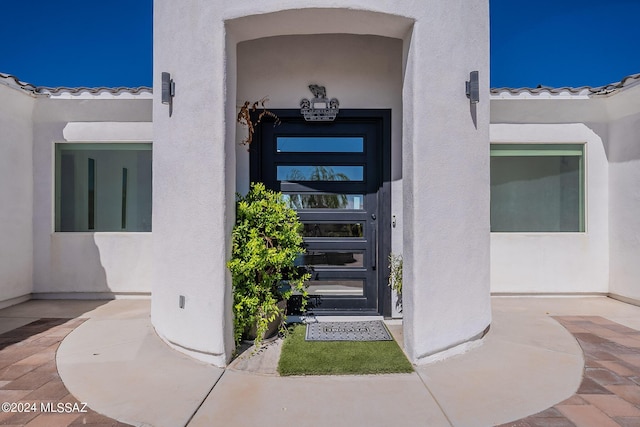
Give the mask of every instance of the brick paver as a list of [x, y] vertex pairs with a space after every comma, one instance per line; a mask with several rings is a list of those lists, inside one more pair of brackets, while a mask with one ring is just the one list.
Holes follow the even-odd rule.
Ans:
[[84, 319], [40, 319], [29, 324], [0, 335], [0, 403], [6, 402], [17, 404], [12, 408], [15, 412], [0, 410], [0, 426], [52, 427], [85, 426], [93, 427], [126, 427], [127, 425], [97, 413], [87, 407], [86, 412], [77, 411], [84, 409], [82, 404], [69, 393], [59, 376], [55, 361], [56, 352], [61, 341], [74, 329], [83, 323]]
[[555, 319], [574, 335], [584, 352], [585, 364], [582, 383], [574, 396], [544, 411], [519, 420], [501, 425], [500, 427], [592, 427], [640, 427], [640, 332], [598, 316], [562, 316]]
[[[576, 394], [568, 399], [537, 414], [500, 426], [505, 427], [640, 427], [640, 331], [628, 328], [604, 318], [593, 316], [565, 316], [555, 318], [574, 335], [583, 349], [585, 360], [583, 380]], [[55, 363], [55, 356], [58, 346], [65, 336], [82, 323], [84, 319], [40, 319], [29, 324], [0, 335], [0, 402], [35, 404], [37, 410], [29, 412], [0, 412], [0, 426], [55, 427], [102, 426], [123, 427], [127, 425], [92, 411], [67, 413], [64, 404], [80, 404], [68, 391], [59, 377]], [[55, 408], [62, 408], [61, 413], [42, 412], [42, 404]]]

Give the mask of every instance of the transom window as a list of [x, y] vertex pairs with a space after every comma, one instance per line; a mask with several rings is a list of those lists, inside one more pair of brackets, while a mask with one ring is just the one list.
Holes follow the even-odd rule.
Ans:
[[491, 144], [491, 231], [499, 232], [585, 232], [584, 193], [584, 144]]

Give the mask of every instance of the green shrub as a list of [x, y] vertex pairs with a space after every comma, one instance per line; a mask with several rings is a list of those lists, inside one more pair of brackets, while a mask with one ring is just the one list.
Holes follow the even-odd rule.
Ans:
[[262, 183], [254, 183], [246, 196], [238, 196], [235, 225], [232, 234], [233, 245], [231, 258], [227, 265], [232, 274], [233, 288], [234, 337], [237, 344], [254, 326], [256, 330], [255, 345], [258, 347], [269, 324], [281, 316], [280, 330], [284, 330], [284, 310], [277, 306], [278, 301], [289, 299], [294, 291], [303, 294], [303, 308], [306, 301], [306, 294], [304, 283], [310, 276], [304, 268], [295, 266], [295, 260], [304, 250], [301, 232], [302, 226], [295, 211], [288, 207], [281, 194], [267, 189]]
[[403, 260], [402, 255], [396, 255], [391, 253], [388, 260], [389, 262], [390, 275], [389, 278], [389, 285], [397, 294], [398, 299], [396, 306], [399, 311], [402, 312], [402, 304], [403, 264]]

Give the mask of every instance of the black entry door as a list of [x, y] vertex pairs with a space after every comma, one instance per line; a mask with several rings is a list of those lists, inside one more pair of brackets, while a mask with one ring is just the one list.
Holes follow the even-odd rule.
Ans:
[[388, 254], [388, 190], [385, 178], [389, 156], [385, 156], [384, 117], [363, 117], [364, 112], [341, 113], [341, 117], [330, 123], [308, 123], [301, 118], [299, 111], [277, 110], [282, 123], [277, 126], [267, 123], [262, 124], [257, 141], [252, 144], [252, 181], [260, 180], [269, 188], [282, 192], [289, 204], [297, 211], [302, 223], [306, 252], [299, 261], [311, 268], [312, 278], [307, 284], [310, 297], [310, 311], [319, 314], [384, 314], [387, 296], [386, 288], [386, 258]]

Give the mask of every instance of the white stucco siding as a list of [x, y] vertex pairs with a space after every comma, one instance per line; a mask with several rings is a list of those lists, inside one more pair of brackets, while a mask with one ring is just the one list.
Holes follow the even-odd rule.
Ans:
[[248, 40], [281, 35], [339, 34], [376, 35], [394, 38], [405, 38], [416, 19], [431, 13], [430, 5], [433, 1], [419, 5], [403, 3], [386, 0], [353, 0], [338, 2], [323, 0], [308, 0], [302, 4], [296, 0], [272, 0], [256, 3], [250, 0], [243, 0], [230, 3], [220, 0], [216, 0], [220, 15], [226, 23], [228, 33], [234, 36], [237, 43]]
[[608, 226], [609, 222], [608, 202], [609, 172], [607, 159], [602, 138], [586, 125], [580, 124], [491, 124], [491, 143], [502, 143], [585, 144], [585, 207], [586, 231], [574, 233], [491, 233], [491, 291], [497, 293], [608, 293], [609, 249]]
[[[327, 87], [328, 95], [339, 99], [343, 108], [393, 108], [396, 160], [394, 193], [398, 195], [402, 176], [403, 212], [396, 220], [403, 225], [401, 249], [405, 256], [405, 287], [409, 301], [405, 300], [405, 345], [415, 362], [433, 353], [461, 343], [479, 334], [490, 322], [489, 278], [488, 167], [488, 98], [476, 107], [477, 128], [464, 89], [470, 71], [480, 71], [481, 93], [488, 93], [488, 3], [483, 0], [427, 1], [422, 3], [359, 0], [336, 3], [324, 0], [310, 0], [303, 5], [293, 0], [214, 2], [187, 0], [179, 3], [156, 0], [154, 10], [154, 135], [154, 280], [152, 320], [161, 336], [186, 352], [217, 364], [225, 364], [231, 353], [231, 281], [225, 265], [230, 252], [230, 233], [234, 219], [234, 192], [246, 186], [246, 158], [237, 145], [236, 115], [240, 101], [270, 96], [272, 108], [298, 108], [300, 98], [305, 97], [310, 75]], [[317, 72], [304, 60], [310, 56], [291, 44], [285, 46], [303, 55], [298, 60], [263, 37], [315, 34], [351, 34], [381, 36], [402, 41], [402, 48], [393, 48], [395, 60], [381, 65], [383, 47], [398, 41], [382, 39], [380, 46], [371, 46], [371, 52], [353, 52], [364, 39], [331, 35], [341, 41], [321, 49], [333, 60], [343, 58], [342, 79], [318, 57]], [[237, 44], [252, 39], [288, 64], [302, 66], [279, 72], [283, 67], [262, 63], [268, 84], [253, 80], [263, 74], [241, 69], [246, 60]], [[177, 84], [172, 117], [167, 106], [160, 103], [160, 75], [169, 71]], [[185, 309], [178, 308], [179, 294], [188, 297]], [[399, 157], [398, 135], [402, 135], [402, 164]], [[399, 64], [407, 66], [397, 78]], [[364, 71], [359, 81], [352, 76]]]
[[32, 290], [33, 262], [32, 252], [33, 222], [33, 174], [32, 115], [35, 99], [22, 91], [2, 85], [0, 85], [0, 146], [2, 150], [0, 157], [0, 198], [2, 205], [0, 212], [0, 271], [0, 305], [4, 301], [30, 294]]
[[586, 96], [546, 97], [531, 96], [523, 97], [512, 97], [503, 99], [493, 94], [491, 101], [491, 123], [542, 123], [553, 124], [601, 122], [606, 120], [607, 108], [606, 100], [597, 98], [590, 98]]
[[151, 292], [151, 233], [93, 233], [59, 232], [51, 235], [51, 262], [50, 277], [46, 287], [39, 287], [35, 292], [47, 294], [62, 293], [66, 296], [71, 293], [86, 294], [91, 297], [99, 297], [102, 292], [105, 296], [147, 293]]
[[[227, 155], [234, 164], [234, 140], [227, 140], [226, 121], [229, 116], [226, 111], [225, 40], [224, 23], [220, 15], [228, 3], [188, 0], [179, 2], [157, 0], [154, 4], [154, 117], [153, 262], [152, 321], [157, 331], [165, 340], [200, 359], [219, 365], [225, 365], [232, 351], [231, 307], [229, 277], [226, 265], [234, 207], [235, 169], [227, 172]], [[169, 107], [160, 103], [160, 72], [169, 72], [175, 83], [175, 97], [173, 101], [173, 114], [169, 118]], [[178, 304], [180, 295], [186, 296], [186, 304], [183, 310]], [[235, 110], [229, 117], [234, 120]]]
[[152, 142], [151, 113], [151, 100], [139, 97], [135, 99], [69, 99], [41, 98], [37, 100], [33, 119], [34, 139], [33, 173], [34, 179], [34, 235], [33, 242], [34, 280], [33, 291], [35, 295], [53, 297], [57, 294], [66, 297], [110, 297], [114, 294], [131, 294], [148, 293], [151, 289], [151, 233], [104, 233], [54, 232], [55, 143]]
[[[71, 142], [118, 142], [151, 142], [153, 133], [153, 126], [151, 121], [139, 122], [106, 122], [102, 121], [98, 122], [74, 122], [67, 123], [64, 127], [63, 134], [64, 141]], [[150, 108], [149, 102], [141, 101], [141, 107]]]
[[[483, 1], [429, 2], [414, 27], [405, 71], [403, 153], [405, 290], [404, 303], [405, 347], [412, 360], [418, 363], [429, 360], [437, 353], [467, 341], [480, 333], [490, 323], [489, 278], [489, 100], [481, 95], [488, 93], [488, 3]], [[472, 107], [464, 93], [464, 84], [472, 70], [479, 70], [481, 100]]]
[[[640, 214], [640, 147], [640, 114], [636, 114], [617, 120], [609, 125], [609, 134], [610, 138], [609, 149], [610, 233], [610, 290], [612, 294], [640, 300]], [[638, 94], [636, 90], [636, 100]]]

